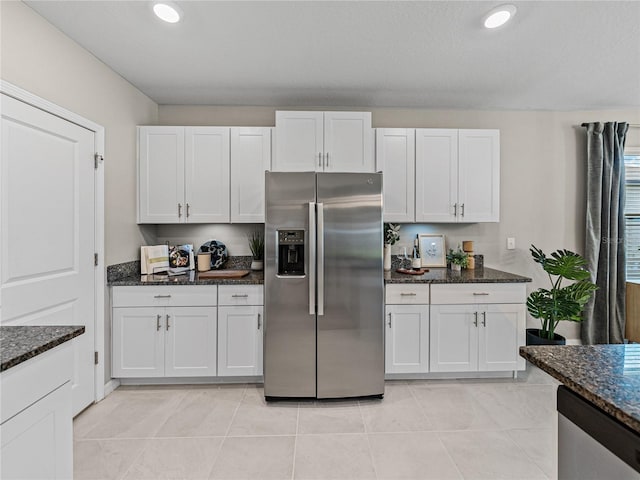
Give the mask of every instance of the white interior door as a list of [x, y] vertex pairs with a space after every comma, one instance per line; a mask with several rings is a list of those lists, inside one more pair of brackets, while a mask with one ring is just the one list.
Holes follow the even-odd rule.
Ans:
[[94, 132], [2, 94], [1, 98], [2, 124], [2, 141], [0, 167], [2, 206], [0, 222], [0, 294], [2, 298], [2, 325], [52, 325], [61, 324], [85, 326], [85, 333], [73, 340], [74, 354], [74, 373], [72, 385], [74, 415], [95, 400], [94, 362], [95, 340], [94, 230], [95, 226]]

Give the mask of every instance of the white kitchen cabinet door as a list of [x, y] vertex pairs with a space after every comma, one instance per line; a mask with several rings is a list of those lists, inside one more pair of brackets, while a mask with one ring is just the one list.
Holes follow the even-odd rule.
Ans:
[[387, 305], [385, 309], [385, 373], [425, 373], [429, 371], [429, 305]]
[[478, 370], [478, 322], [477, 305], [431, 305], [430, 326], [430, 372], [470, 372]]
[[71, 384], [67, 382], [0, 425], [1, 450], [0, 479], [32, 479], [67, 480], [73, 477], [73, 437]]
[[373, 130], [371, 126], [371, 112], [324, 112], [324, 172], [372, 172], [376, 169], [373, 154]]
[[323, 141], [324, 119], [323, 112], [287, 111], [276, 111], [275, 146], [275, 157], [272, 162], [272, 171], [323, 171], [324, 159], [324, 148]]
[[385, 222], [415, 222], [415, 129], [385, 128], [378, 128], [376, 132], [376, 171], [383, 171], [383, 217]]
[[184, 133], [184, 127], [162, 126], [145, 126], [138, 129], [138, 223], [150, 223], [157, 224], [182, 222], [185, 214]]
[[430, 222], [449, 223], [457, 221], [458, 205], [457, 197], [458, 173], [458, 131], [454, 129], [416, 129], [416, 136], [415, 199], [416, 205], [415, 222]]
[[525, 324], [526, 320], [524, 304], [490, 304], [478, 306], [480, 318], [479, 339], [479, 359], [478, 370], [483, 371], [496, 371], [521, 370], [525, 368], [525, 363], [523, 358], [519, 356], [519, 347], [525, 345]]
[[218, 376], [258, 376], [263, 374], [263, 306], [218, 306], [218, 312], [219, 316], [218, 327], [219, 340], [218, 345]]
[[500, 138], [498, 130], [492, 130], [470, 129], [471, 130], [459, 130], [458, 137], [459, 155], [458, 159], [459, 171], [458, 184], [459, 222], [498, 222], [500, 211]]
[[229, 222], [230, 192], [230, 143], [228, 127], [186, 127], [185, 132], [185, 204], [182, 217], [186, 223], [202, 223]]
[[164, 308], [142, 307], [139, 308], [114, 308], [112, 323], [112, 356], [113, 377], [164, 377]]
[[231, 131], [231, 222], [248, 223], [264, 223], [265, 178], [264, 172], [271, 169], [271, 128], [233, 127]]
[[166, 309], [164, 314], [165, 352], [164, 375], [168, 377], [203, 376], [216, 376], [217, 344], [216, 334], [217, 330], [217, 324], [216, 320], [217, 314], [215, 307], [172, 307]]

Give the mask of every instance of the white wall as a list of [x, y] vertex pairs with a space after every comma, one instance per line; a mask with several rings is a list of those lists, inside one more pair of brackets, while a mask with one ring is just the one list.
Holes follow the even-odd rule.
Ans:
[[105, 206], [106, 226], [105, 253], [107, 265], [137, 259], [139, 255], [139, 246], [144, 243], [142, 232], [135, 223], [136, 167], [136, 125], [156, 123], [158, 108], [156, 104], [107, 66], [54, 27], [23, 3], [14, 1], [1, 1], [0, 5], [1, 39], [0, 74], [3, 79], [103, 126], [105, 130]]
[[[404, 246], [412, 246], [416, 233], [442, 233], [446, 235], [448, 244], [454, 247], [463, 240], [474, 240], [476, 253], [485, 254], [485, 265], [530, 277], [534, 280], [528, 287], [528, 291], [547, 285], [548, 279], [531, 259], [528, 247], [533, 244], [548, 252], [564, 247], [582, 254], [584, 246], [586, 135], [580, 123], [594, 121], [626, 121], [640, 125], [640, 112], [636, 110], [555, 112], [539, 111], [479, 111], [404, 109], [371, 109], [374, 127], [498, 128], [501, 132], [501, 222], [496, 224], [414, 224], [402, 225], [400, 241], [393, 252], [399, 254]], [[159, 125], [241, 125], [274, 126], [276, 108], [271, 107], [159, 106]], [[181, 233], [190, 238], [219, 238], [232, 249], [240, 251], [242, 235], [234, 232], [235, 226], [201, 226], [182, 229]], [[571, 339], [579, 338], [579, 325], [563, 322], [557, 331]], [[176, 235], [175, 227], [158, 226], [159, 236], [167, 239]], [[506, 250], [506, 237], [516, 237], [516, 250]], [[628, 145], [640, 144], [638, 136], [635, 132], [629, 135]], [[537, 320], [529, 319], [530, 327], [538, 326]]]

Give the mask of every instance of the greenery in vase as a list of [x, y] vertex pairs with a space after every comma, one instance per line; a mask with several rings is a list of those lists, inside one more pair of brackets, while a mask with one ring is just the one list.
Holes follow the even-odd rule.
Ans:
[[390, 245], [394, 245], [400, 238], [399, 232], [400, 228], [400, 225], [396, 225], [389, 223], [384, 223], [384, 243]]
[[264, 252], [264, 235], [262, 230], [256, 228], [255, 230], [248, 234], [248, 239], [249, 247], [253, 256], [253, 260], [263, 260]]
[[[561, 320], [578, 322], [582, 321], [582, 312], [585, 305], [598, 287], [590, 281], [590, 272], [585, 268], [587, 263], [585, 259], [579, 255], [568, 250], [557, 250], [548, 257], [539, 249], [532, 244], [530, 251], [535, 262], [540, 264], [549, 277], [551, 289], [540, 288], [529, 295], [527, 299], [527, 309], [532, 316], [541, 320], [540, 338], [554, 339], [556, 327]], [[569, 280], [575, 282], [563, 287], [562, 280]]]
[[447, 262], [453, 265], [460, 265], [461, 268], [467, 268], [469, 260], [468, 258], [468, 254], [459, 248], [455, 251], [451, 248], [446, 256]]

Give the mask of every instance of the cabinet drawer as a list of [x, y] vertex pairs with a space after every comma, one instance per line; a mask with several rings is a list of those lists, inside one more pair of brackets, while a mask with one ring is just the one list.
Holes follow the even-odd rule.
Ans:
[[218, 293], [219, 305], [228, 305], [232, 306], [237, 305], [254, 305], [256, 306], [263, 305], [263, 285], [220, 285]]
[[385, 304], [429, 304], [429, 285], [425, 284], [387, 284], [385, 290]]
[[118, 307], [172, 306], [213, 306], [217, 305], [217, 286], [205, 285], [191, 285], [177, 286], [143, 286], [121, 287], [113, 287], [112, 292], [112, 307]]
[[526, 299], [526, 287], [524, 283], [475, 283], [471, 284], [431, 284], [431, 304], [477, 304], [500, 303], [525, 303]]

